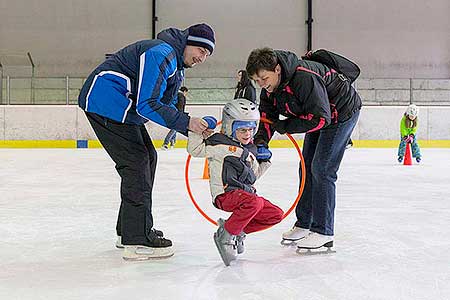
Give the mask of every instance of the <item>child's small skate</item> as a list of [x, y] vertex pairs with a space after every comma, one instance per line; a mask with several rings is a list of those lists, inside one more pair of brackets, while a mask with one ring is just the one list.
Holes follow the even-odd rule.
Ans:
[[[320, 254], [335, 253], [335, 251], [330, 249], [333, 247], [333, 236], [328, 236], [313, 232], [310, 232], [307, 237], [300, 240], [297, 244], [297, 254], [304, 254], [308, 255], [315, 254]], [[323, 247], [328, 249], [325, 251], [312, 251], [310, 250], [320, 249]]]
[[294, 226], [289, 231], [282, 234], [282, 239], [281, 244], [286, 246], [295, 245], [297, 241], [298, 241], [306, 237], [309, 233], [309, 229], [306, 229]]
[[419, 163], [421, 162], [421, 157], [416, 157], [416, 162]]
[[237, 254], [241, 254], [243, 253], [245, 249], [244, 248], [244, 241], [246, 237], [246, 234], [243, 232], [240, 233], [240, 234], [236, 236], [236, 242], [237, 250]]
[[403, 157], [401, 156], [398, 157], [398, 162], [401, 163], [403, 162]]
[[214, 234], [214, 239], [216, 246], [223, 261], [226, 266], [229, 266], [231, 261], [235, 260], [237, 255], [236, 254], [236, 236], [230, 234], [224, 227], [225, 220], [219, 218], [218, 223], [219, 228]]

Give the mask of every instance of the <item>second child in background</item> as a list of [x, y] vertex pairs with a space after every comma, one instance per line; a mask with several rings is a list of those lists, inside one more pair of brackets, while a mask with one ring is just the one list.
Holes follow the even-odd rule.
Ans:
[[[178, 101], [176, 105], [177, 108], [179, 112], [184, 112], [185, 107], [186, 103], [186, 99], [188, 92], [188, 88], [184, 86], [182, 86], [179, 91], [177, 97], [178, 97]], [[164, 142], [162, 146], [162, 150], [168, 150], [170, 145], [170, 148], [173, 148], [176, 142], [176, 136], [177, 132], [175, 129], [171, 129], [166, 136], [164, 140]]]
[[398, 160], [401, 164], [404, 158], [407, 144], [410, 143], [411, 145], [412, 155], [418, 163], [421, 161], [421, 155], [419, 146], [417, 142], [416, 135], [417, 130], [418, 126], [418, 116], [419, 110], [417, 106], [411, 103], [408, 107], [401, 120], [400, 125], [400, 130], [401, 138], [398, 151]]
[[[255, 104], [245, 99], [236, 99], [226, 104], [223, 109], [221, 132], [206, 137], [191, 131], [188, 136], [188, 152], [195, 157], [207, 157], [210, 175], [210, 188], [214, 207], [232, 213], [228, 220], [218, 219], [219, 228], [214, 234], [214, 239], [220, 255], [225, 265], [229, 266], [231, 261], [236, 259], [236, 253], [241, 254], [244, 250], [243, 242], [246, 235], [269, 227], [280, 222], [283, 216], [283, 211], [277, 206], [257, 194], [253, 185], [258, 178], [263, 175], [270, 165], [271, 152], [266, 148], [262, 148], [260, 152], [253, 143], [253, 136], [256, 131], [260, 116], [259, 112]], [[212, 117], [203, 117], [208, 123], [208, 128], [215, 128], [215, 121]]]
[[234, 99], [246, 99], [254, 103], [257, 103], [256, 94], [256, 90], [251, 81], [246, 70], [239, 70], [237, 74], [238, 84], [237, 82], [236, 91], [234, 97]]

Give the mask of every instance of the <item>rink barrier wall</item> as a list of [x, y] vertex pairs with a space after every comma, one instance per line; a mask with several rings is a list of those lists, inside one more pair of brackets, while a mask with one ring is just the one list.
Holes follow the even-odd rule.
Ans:
[[[53, 140], [29, 140], [25, 141], [10, 140], [6, 141], [0, 141], [0, 148], [77, 148], [82, 149], [91, 148], [102, 148], [102, 145], [96, 140], [67, 140], [63, 141]], [[399, 141], [389, 140], [353, 140], [354, 146], [356, 148], [397, 148], [399, 144]], [[418, 140], [419, 146], [422, 148], [450, 148], [450, 140], [436, 140], [432, 141], [426, 140]], [[294, 148], [291, 142], [287, 140], [272, 140], [269, 144], [270, 148]], [[186, 148], [187, 144], [187, 140], [181, 140], [176, 143], [175, 148]], [[161, 148], [164, 140], [152, 140], [156, 148]], [[303, 146], [303, 140], [298, 138], [297, 142], [299, 146]]]
[[[0, 107], [0, 148], [98, 148], [100, 145], [83, 111], [74, 105], [47, 106], [43, 105], [8, 105]], [[399, 130], [399, 123], [406, 106], [363, 106], [359, 120], [352, 135], [356, 147], [397, 147], [400, 139]], [[419, 106], [419, 126], [417, 136], [422, 147], [450, 147], [450, 106]], [[193, 116], [200, 116], [211, 115], [220, 120], [222, 105], [189, 105], [186, 110]], [[148, 122], [147, 128], [157, 148], [160, 144], [169, 130], [152, 122]], [[272, 143], [272, 147], [290, 147], [290, 143], [286, 136], [275, 134]], [[177, 133], [177, 147], [186, 147], [186, 137]], [[297, 134], [293, 137], [300, 142], [303, 138], [303, 134]]]

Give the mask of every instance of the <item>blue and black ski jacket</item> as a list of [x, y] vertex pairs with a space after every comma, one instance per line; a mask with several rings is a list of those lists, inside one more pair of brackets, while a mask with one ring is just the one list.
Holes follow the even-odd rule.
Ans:
[[139, 41], [120, 50], [107, 59], [90, 74], [82, 88], [79, 97], [79, 105], [83, 110], [97, 114], [122, 123], [140, 125], [150, 120], [161, 125], [178, 131], [187, 135], [187, 129], [189, 121], [188, 114], [178, 110], [175, 106], [177, 102], [177, 93], [184, 77], [183, 54], [189, 32], [171, 28], [165, 30], [158, 34], [157, 39]]

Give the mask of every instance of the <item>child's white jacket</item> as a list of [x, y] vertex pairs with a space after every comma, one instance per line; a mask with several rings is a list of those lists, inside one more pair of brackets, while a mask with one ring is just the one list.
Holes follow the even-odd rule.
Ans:
[[254, 144], [243, 145], [236, 141], [221, 133], [216, 133], [205, 139], [200, 135], [189, 131], [187, 151], [194, 157], [206, 157], [208, 160], [210, 179], [210, 188], [213, 202], [218, 195], [236, 189], [241, 189], [252, 193], [256, 193], [256, 189], [252, 186], [258, 178], [262, 176], [271, 165], [270, 161], [258, 162], [256, 158], [257, 149]]

